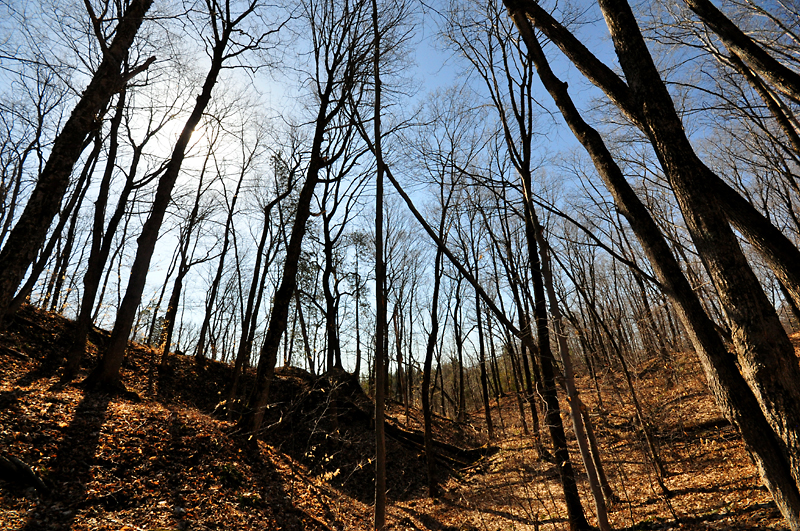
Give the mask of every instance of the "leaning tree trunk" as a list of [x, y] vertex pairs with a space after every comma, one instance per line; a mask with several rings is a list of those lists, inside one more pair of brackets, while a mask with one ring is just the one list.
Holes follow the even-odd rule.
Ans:
[[793, 530], [800, 530], [800, 494], [790, 473], [782, 443], [769, 425], [754, 396], [731, 359], [713, 324], [683, 273], [665, 238], [645, 207], [623, 175], [598, 133], [584, 121], [568, 94], [567, 85], [556, 78], [549, 66], [527, 17], [522, 11], [510, 6], [514, 20], [536, 65], [540, 78], [575, 135], [590, 155], [597, 170], [613, 197], [616, 204], [633, 229], [658, 278], [671, 298], [697, 352], [716, 402], [729, 420], [738, 426], [746, 444], [751, 451], [760, 474], [785, 518]]
[[[659, 136], [668, 143], [663, 145], [655, 138], [656, 151], [670, 146], [691, 156], [690, 166], [697, 182], [709, 187], [711, 195], [722, 204], [722, 212], [748, 240], [764, 259], [776, 275], [785, 285], [795, 301], [800, 305], [800, 270], [795, 265], [800, 262], [800, 250], [760, 212], [697, 158], [688, 141], [662, 82], [638, 30], [638, 26], [626, 3], [610, 5], [608, 13], [621, 13], [628, 11], [627, 22], [617, 25], [617, 29], [626, 27], [635, 31], [629, 36], [640, 39], [636, 51], [628, 55], [628, 59], [641, 62], [633, 69], [638, 71], [625, 73], [629, 83], [642, 75], [648, 77], [637, 85], [649, 93], [645, 96], [637, 95], [633, 89], [638, 83], [633, 83], [629, 86], [610, 68], [599, 60], [565, 28], [540, 6], [536, 2], [507, 0], [506, 4], [509, 9], [520, 9], [533, 19], [538, 29], [542, 30], [592, 83], [598, 86], [631, 122], [648, 136], [652, 135], [652, 125], [663, 133]], [[642, 100], [653, 103], [648, 108], [651, 118], [647, 119], [643, 112]], [[667, 102], [667, 106], [655, 103], [659, 101]], [[698, 0], [686, 0], [697, 4]], [[653, 91], [663, 92], [660, 96]]]
[[153, 0], [133, 0], [121, 17], [115, 31], [115, 38], [105, 50], [101, 62], [66, 123], [54, 141], [49, 157], [25, 208], [0, 253], [0, 322], [4, 317], [7, 309], [26, 272], [44, 241], [53, 218], [57, 215], [61, 201], [68, 187], [72, 170], [84, 147], [87, 135], [99, 126], [97, 119], [113, 95], [123, 89], [128, 79], [146, 69], [156, 58], [151, 58], [128, 75], [119, 71]]
[[298, 197], [295, 218], [286, 252], [281, 282], [273, 298], [273, 305], [267, 330], [260, 353], [254, 399], [249, 409], [239, 422], [241, 428], [255, 436], [260, 429], [268, 400], [271, 381], [273, 377], [281, 338], [286, 329], [290, 303], [296, 289], [297, 281], [297, 274], [307, 222], [310, 216], [310, 206], [314, 191], [319, 178], [319, 172], [328, 161], [321, 156], [321, 151], [325, 129], [327, 108], [331, 94], [329, 89], [323, 95], [319, 110], [309, 166], [306, 175], [306, 179]]
[[[76, 376], [86, 348], [86, 341], [93, 322], [92, 311], [97, 297], [104, 268], [108, 260], [116, 231], [125, 213], [128, 198], [135, 187], [134, 183], [144, 147], [143, 143], [135, 148], [127, 174], [126, 182], [120, 194], [115, 211], [112, 215], [103, 234], [104, 214], [111, 181], [112, 168], [107, 167], [101, 182], [95, 207], [90, 254], [87, 263], [87, 268], [83, 279], [84, 291], [72, 341], [67, 357], [67, 363], [61, 379], [68, 381]], [[115, 150], [115, 143], [112, 139], [110, 153]], [[103, 295], [101, 291], [100, 300], [102, 301]], [[110, 261], [113, 265], [113, 256]]]
[[[800, 400], [800, 371], [794, 349], [758, 279], [750, 267], [728, 222], [729, 215], [715, 199], [721, 192], [708, 178], [711, 173], [693, 151], [670, 97], [651, 58], [629, 5], [624, 0], [601, 0], [600, 5], [606, 18], [620, 63], [628, 81], [637, 108], [641, 109], [646, 131], [673, 190], [697, 250], [721, 300], [730, 325], [738, 359], [744, 376], [759, 402], [766, 417], [785, 445], [784, 453], [789, 460], [796, 485], [800, 486], [800, 410], [796, 407]], [[796, 270], [798, 262], [794, 262], [791, 269]]]
[[[88, 157], [77, 183], [74, 191], [60, 215], [59, 220], [54, 229], [53, 234], [36, 261], [26, 282], [14, 297], [7, 309], [8, 314], [15, 313], [28, 298], [33, 290], [59, 240], [64, 227], [70, 218], [70, 214], [77, 208], [79, 209], [88, 190], [90, 182], [90, 176], [94, 171], [97, 160], [102, 149], [103, 142], [100, 133], [95, 131], [95, 147]], [[77, 210], [72, 219], [72, 225], [76, 222]]]
[[161, 226], [192, 135], [199, 123], [211, 99], [212, 92], [222, 68], [228, 41], [234, 28], [226, 23], [213, 48], [211, 65], [193, 110], [186, 122], [173, 150], [170, 161], [164, 173], [159, 180], [150, 215], [143, 225], [138, 241], [137, 252], [131, 269], [126, 292], [118, 310], [114, 328], [108, 346], [100, 363], [87, 379], [87, 384], [91, 387], [121, 387], [120, 369], [136, 312], [141, 300], [151, 259]]
[[708, 0], [684, 0], [687, 5], [722, 41], [729, 50], [756, 72], [770, 82], [779, 90], [796, 102], [800, 103], [800, 75], [787, 67], [774, 58], [748, 36]]

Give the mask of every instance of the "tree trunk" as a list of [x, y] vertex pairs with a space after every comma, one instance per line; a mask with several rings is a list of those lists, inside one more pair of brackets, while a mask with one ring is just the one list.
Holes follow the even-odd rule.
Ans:
[[327, 346], [327, 369], [342, 368], [341, 357], [341, 349], [339, 337], [338, 308], [337, 299], [331, 286], [335, 271], [333, 242], [330, 233], [330, 219], [323, 214], [323, 236], [324, 240], [323, 251], [325, 261], [322, 278], [322, 284], [326, 307], [325, 313]]
[[[614, 71], [600, 61], [567, 30], [535, 2], [524, 0], [506, 0], [508, 9], [522, 9], [533, 19], [536, 26], [546, 34], [590, 81], [603, 90], [609, 98], [637, 127], [650, 137], [657, 152], [672, 145], [671, 167], [677, 172], [682, 152], [685, 156], [686, 168], [698, 183], [704, 183], [704, 190], [699, 196], [714, 197], [721, 205], [712, 209], [727, 217], [762, 256], [791, 293], [796, 303], [800, 304], [800, 270], [794, 265], [800, 262], [800, 250], [752, 205], [700, 161], [691, 148], [669, 97], [638, 30], [638, 26], [626, 3], [610, 5], [608, 14], [628, 12], [626, 22], [615, 26], [617, 30], [627, 28], [634, 30], [628, 36], [640, 40], [635, 50], [627, 56], [629, 60], [641, 62], [635, 66], [627, 65], [634, 70], [625, 73], [631, 88], [616, 75]], [[654, 103], [648, 107], [649, 121], [643, 113], [645, 101]], [[661, 131], [657, 138], [653, 137], [655, 130]], [[641, 75], [647, 78], [636, 81]], [[623, 49], [631, 47], [624, 43]]]
[[571, 357], [562, 325], [562, 320], [553, 282], [552, 270], [549, 256], [550, 250], [542, 232], [543, 230], [533, 212], [531, 212], [541, 257], [540, 261], [543, 280], [550, 304], [550, 312], [558, 347], [564, 370], [564, 379], [573, 427], [578, 447], [584, 464], [594, 501], [600, 531], [609, 531], [610, 528], [605, 500], [595, 463], [599, 463], [599, 453], [592, 454], [581, 412], [584, 408], [576, 387]]
[[525, 217], [525, 229], [534, 293], [534, 311], [537, 332], [539, 361], [541, 366], [543, 385], [542, 394], [546, 407], [545, 415], [552, 442], [554, 446], [554, 454], [565, 499], [571, 530], [590, 529], [582, 508], [573, 469], [567, 447], [566, 436], [561, 417], [554, 371], [554, 358], [551, 350], [549, 329], [541, 264], [538, 256], [535, 230], [535, 215], [530, 198], [532, 197], [530, 175], [521, 174], [525, 195], [524, 213]]
[[[438, 303], [442, 272], [442, 250], [438, 248], [435, 256], [434, 283], [431, 304], [431, 328], [427, 339], [425, 360], [423, 370], [421, 395], [424, 423], [424, 439], [429, 498], [436, 498], [439, 494], [438, 482], [436, 480], [436, 461], [432, 430], [432, 414], [430, 402], [430, 388], [432, 364], [439, 326], [438, 315]], [[443, 222], [439, 224], [441, 230]], [[444, 221], [444, 213], [441, 220]]]
[[484, 416], [487, 428], [488, 436], [490, 440], [494, 438], [494, 430], [492, 420], [489, 397], [488, 380], [484, 335], [480, 298], [476, 291], [476, 313], [478, 336], [481, 392], [484, 409]]
[[75, 190], [61, 213], [59, 220], [50, 239], [43, 250], [33, 268], [29, 278], [13, 299], [6, 311], [10, 314], [16, 312], [29, 297], [46, 266], [49, 259], [72, 212], [76, 210], [76, 214], [72, 218], [72, 226], [70, 230], [74, 230], [77, 213], [90, 185], [90, 176], [94, 171], [97, 160], [102, 148], [102, 139], [100, 133], [95, 131], [95, 146], [92, 152], [88, 157], [80, 176], [77, 181]]
[[90, 375], [86, 382], [89, 387], [121, 387], [119, 370], [121, 366], [134, 318], [140, 302], [155, 245], [171, 196], [173, 188], [179, 174], [191, 136], [198, 125], [211, 98], [212, 91], [222, 67], [229, 38], [234, 27], [225, 24], [218, 41], [214, 43], [210, 68], [193, 110], [186, 122], [173, 150], [170, 161], [164, 173], [159, 180], [157, 189], [149, 217], [145, 222], [137, 240], [138, 244], [137, 252], [131, 269], [126, 292], [118, 310], [114, 328], [106, 351], [99, 365]]
[[297, 283], [297, 274], [302, 248], [302, 241], [306, 231], [306, 225], [310, 215], [310, 206], [314, 191], [319, 178], [319, 173], [326, 161], [322, 158], [321, 149], [325, 130], [327, 109], [332, 88], [329, 88], [320, 104], [310, 159], [305, 181], [298, 197], [295, 218], [287, 248], [280, 285], [274, 294], [273, 305], [267, 330], [260, 353], [254, 397], [249, 409], [240, 421], [240, 427], [255, 437], [260, 429], [269, 396], [270, 386], [277, 360], [277, 354], [282, 336], [286, 329], [290, 301], [296, 289]]
[[386, 268], [384, 260], [384, 237], [383, 233], [384, 211], [384, 168], [381, 135], [381, 90], [380, 67], [381, 50], [377, 0], [372, 0], [372, 26], [374, 37], [373, 67], [375, 88], [374, 115], [374, 153], [377, 169], [376, 176], [375, 231], [376, 309], [375, 388], [375, 436], [376, 444], [374, 530], [383, 531], [386, 527], [386, 458], [384, 416], [384, 398], [385, 386], [384, 361], [386, 357], [384, 338], [386, 327], [386, 295], [385, 291], [386, 275]]
[[120, 72], [120, 68], [153, 0], [132, 0], [116, 27], [114, 39], [105, 51], [101, 62], [69, 118], [53, 143], [49, 157], [25, 208], [0, 253], [0, 321], [2, 321], [15, 292], [45, 239], [52, 220], [58, 212], [60, 203], [69, 184], [71, 172], [85, 145], [86, 135], [99, 126], [97, 119], [113, 95], [122, 89], [129, 78], [147, 68], [155, 58], [151, 58], [129, 75]]
[[[286, 191], [275, 198], [263, 208], [263, 224], [261, 237], [258, 244], [255, 263], [246, 305], [242, 318], [242, 329], [234, 364], [233, 375], [227, 391], [227, 415], [229, 420], [234, 420], [233, 404], [236, 398], [242, 373], [252, 351], [254, 335], [268, 271], [271, 259], [261, 266], [265, 256], [266, 245], [270, 231], [270, 212], [291, 191], [292, 187], [288, 186]], [[290, 301], [287, 301], [287, 315]]]
[[715, 400], [727, 417], [739, 427], [745, 442], [753, 455], [762, 478], [792, 529], [800, 529], [800, 493], [789, 471], [788, 462], [781, 441], [771, 429], [753, 394], [736, 368], [714, 326], [672, 254], [664, 237], [648, 212], [627, 181], [597, 132], [582, 119], [568, 94], [566, 84], [557, 79], [550, 69], [526, 16], [520, 11], [509, 5], [516, 24], [536, 65], [539, 76], [575, 135], [590, 155], [622, 215], [627, 219], [637, 236], [658, 278], [672, 299], [699, 356]]
[[778, 89], [796, 102], [800, 103], [800, 75], [785, 66], [771, 56], [740, 29], [708, 0], [684, 0], [688, 7], [722, 40], [726, 47], [734, 53], [757, 73], [767, 79]]
[[[800, 400], [800, 371], [794, 349], [785, 332], [775, 311], [748, 263], [728, 222], [728, 218], [737, 214], [724, 209], [714, 198], [725, 194], [709, 180], [711, 173], [693, 151], [667, 91], [653, 63], [630, 8], [624, 0], [601, 0], [600, 5], [606, 18], [620, 63], [629, 83], [634, 100], [644, 119], [647, 133], [676, 197], [697, 250], [722, 302], [730, 327], [739, 362], [745, 378], [752, 389], [775, 433], [779, 434], [786, 448], [784, 452], [790, 463], [796, 485], [800, 485], [800, 410], [796, 407]], [[800, 284], [787, 282], [787, 288], [800, 287]], [[789, 268], [796, 270], [797, 260]]]

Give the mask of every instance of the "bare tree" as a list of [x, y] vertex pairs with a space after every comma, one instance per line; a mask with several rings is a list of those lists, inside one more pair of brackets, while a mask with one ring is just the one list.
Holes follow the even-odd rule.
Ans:
[[314, 63], [309, 81], [312, 86], [316, 105], [311, 142], [305, 176], [297, 201], [294, 221], [288, 243], [279, 286], [276, 291], [267, 330], [259, 356], [256, 387], [248, 410], [241, 420], [240, 427], [253, 437], [258, 433], [269, 398], [269, 392], [281, 339], [287, 327], [288, 312], [297, 284], [297, 273], [314, 191], [325, 168], [337, 162], [346, 151], [347, 139], [354, 133], [345, 114], [350, 101], [360, 101], [365, 75], [365, 69], [369, 59], [371, 42], [367, 35], [368, 20], [367, 7], [361, 2], [343, 7], [326, 0], [315, 1], [303, 4], [303, 19], [308, 25], [304, 31], [310, 31]]
[[255, 15], [260, 6], [256, 0], [241, 6], [241, 12], [233, 11], [237, 6], [226, 0], [222, 4], [214, 0], [206, 0], [204, 17], [208, 17], [208, 30], [212, 34], [204, 36], [211, 61], [202, 89], [174, 147], [168, 165], [160, 178], [150, 214], [141, 231], [135, 259], [132, 265], [125, 296], [119, 308], [109, 344], [101, 362], [88, 378], [87, 385], [102, 387], [117, 387], [121, 386], [119, 372], [136, 312], [140, 302], [153, 252], [169, 201], [184, 160], [191, 137], [200, 122], [212, 96], [213, 89], [226, 62], [239, 58], [244, 54], [262, 47], [268, 37], [278, 30], [272, 27], [263, 33], [250, 34], [244, 25], [247, 18]]
[[[153, 0], [133, 0], [124, 12], [115, 17], [105, 10], [98, 16], [87, 2], [87, 8], [103, 58], [67, 121], [54, 141], [47, 163], [38, 178], [37, 183], [24, 209], [0, 252], [0, 319], [3, 318], [15, 292], [45, 239], [51, 222], [56, 215], [61, 201], [69, 185], [72, 169], [86, 145], [85, 139], [96, 126], [97, 116], [101, 115], [113, 95], [123, 89], [129, 80], [149, 67], [156, 58], [152, 57], [143, 63], [130, 69], [121, 70], [131, 46]], [[108, 23], [116, 18], [120, 22], [112, 29]], [[108, 35], [114, 35], [113, 41], [108, 40]]]

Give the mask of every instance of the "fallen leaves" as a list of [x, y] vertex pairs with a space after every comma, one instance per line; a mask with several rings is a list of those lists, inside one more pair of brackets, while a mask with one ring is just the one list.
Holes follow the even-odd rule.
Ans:
[[[29, 310], [26, 318], [0, 337], [0, 447], [28, 463], [55, 493], [49, 498], [0, 482], [0, 529], [27, 531], [70, 529], [84, 531], [228, 530], [371, 529], [372, 460], [373, 450], [367, 404], [331, 401], [337, 394], [298, 369], [281, 370], [273, 389], [285, 404], [271, 409], [269, 440], [251, 446], [231, 435], [232, 424], [202, 412], [214, 410], [229, 368], [211, 361], [200, 372], [190, 358], [176, 357], [168, 374], [160, 381], [158, 398], [135, 402], [120, 398], [85, 394], [78, 386], [59, 387], [57, 377], [42, 361], [58, 347], [69, 325], [62, 318]], [[640, 371], [637, 384], [671, 475], [664, 480], [674, 496], [668, 500], [658, 494], [634, 424], [631, 407], [610, 374], [599, 384], [608, 413], [593, 407], [594, 393], [586, 392], [610, 483], [621, 501], [611, 507], [612, 525], [617, 528], [660, 529], [778, 529], [784, 526], [733, 428], [721, 421], [695, 361], [683, 356], [669, 369], [676, 372], [676, 386], [664, 389], [662, 369]], [[391, 529], [445, 530], [494, 529], [563, 529], [565, 511], [554, 465], [537, 460], [530, 436], [523, 436], [515, 397], [505, 397], [494, 411], [502, 451], [468, 469], [443, 477], [443, 497], [432, 501], [425, 496], [424, 456], [389, 440]], [[481, 413], [476, 413], [471, 425], [461, 426], [437, 418], [436, 437], [455, 445], [472, 446], [481, 443]], [[145, 395], [149, 350], [135, 346], [126, 361], [125, 384]], [[421, 431], [421, 414], [392, 405], [389, 413], [395, 423], [407, 430]], [[586, 511], [592, 513], [588, 490], [579, 462], [574, 460]], [[594, 389], [585, 378], [578, 383], [582, 389]]]

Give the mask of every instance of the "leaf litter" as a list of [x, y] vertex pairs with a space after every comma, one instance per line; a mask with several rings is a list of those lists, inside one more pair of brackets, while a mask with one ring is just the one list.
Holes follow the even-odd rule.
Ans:
[[[29, 485], [0, 478], [0, 529], [17, 530], [301, 530], [371, 529], [374, 455], [369, 399], [344, 375], [318, 379], [299, 369], [279, 369], [262, 440], [253, 446], [218, 409], [230, 368], [211, 360], [201, 369], [190, 356], [172, 355], [169, 371], [158, 375], [157, 395], [147, 397], [147, 380], [155, 354], [149, 348], [132, 344], [123, 369], [124, 384], [135, 393], [124, 397], [85, 393], [79, 385], [59, 386], [56, 362], [69, 338], [71, 323], [57, 315], [26, 307], [0, 337], [0, 454], [21, 459], [50, 489], [46, 494]], [[578, 385], [590, 410], [609, 482], [619, 500], [609, 507], [613, 529], [782, 529], [786, 528], [734, 428], [722, 419], [710, 396], [696, 359], [680, 354], [669, 369], [640, 363], [635, 384], [669, 473], [664, 481], [672, 496], [660, 494], [621, 376], [610, 372], [601, 377], [599, 396], [589, 378], [580, 378]], [[554, 464], [538, 460], [530, 436], [524, 436], [515, 397], [505, 396], [491, 412], [499, 437], [491, 442], [499, 450], [467, 467], [439, 467], [443, 494], [433, 501], [427, 497], [424, 454], [418, 447], [388, 438], [390, 529], [444, 530], [539, 530], [568, 528]], [[481, 412], [475, 412], [463, 426], [437, 416], [436, 438], [458, 447], [477, 447], [487, 443]], [[407, 433], [421, 433], [421, 412], [390, 403], [388, 421]], [[574, 441], [570, 449], [588, 519], [595, 524], [588, 487]], [[95, 329], [84, 368], [93, 366], [108, 334]], [[566, 427], [570, 425], [565, 409], [561, 409]]]

